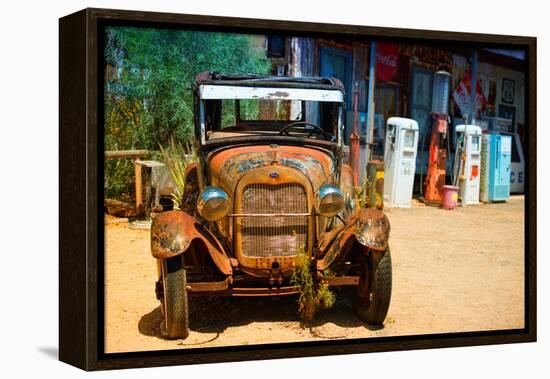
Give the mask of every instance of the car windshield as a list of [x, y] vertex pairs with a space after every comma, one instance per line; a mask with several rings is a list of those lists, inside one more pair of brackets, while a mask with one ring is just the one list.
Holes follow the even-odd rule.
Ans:
[[209, 141], [228, 138], [241, 138], [249, 136], [280, 136], [324, 140], [333, 142], [337, 141], [338, 122], [343, 100], [343, 92], [336, 90], [326, 90], [295, 88], [246, 87], [228, 86], [211, 86], [201, 87], [201, 135], [203, 141]]

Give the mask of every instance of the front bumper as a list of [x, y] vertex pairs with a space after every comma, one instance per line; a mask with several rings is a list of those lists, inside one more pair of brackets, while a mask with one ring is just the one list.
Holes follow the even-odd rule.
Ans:
[[[274, 296], [298, 294], [301, 289], [297, 286], [278, 286], [260, 287], [240, 286], [236, 284], [232, 285], [231, 277], [225, 280], [216, 282], [196, 282], [188, 283], [186, 290], [190, 293], [215, 294], [221, 296]], [[355, 286], [359, 284], [359, 276], [342, 276], [338, 277], [322, 278], [318, 280], [323, 284], [330, 287]]]

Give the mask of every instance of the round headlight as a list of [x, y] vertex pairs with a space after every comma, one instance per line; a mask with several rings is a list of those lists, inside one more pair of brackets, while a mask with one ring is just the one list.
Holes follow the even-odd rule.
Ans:
[[199, 214], [208, 221], [217, 221], [226, 216], [230, 209], [231, 204], [227, 193], [221, 189], [216, 187], [206, 187], [204, 191], [199, 196], [197, 207]]
[[345, 201], [344, 196], [342, 192], [338, 187], [331, 185], [323, 185], [316, 194], [316, 208], [319, 214], [326, 217], [334, 217], [343, 209]]

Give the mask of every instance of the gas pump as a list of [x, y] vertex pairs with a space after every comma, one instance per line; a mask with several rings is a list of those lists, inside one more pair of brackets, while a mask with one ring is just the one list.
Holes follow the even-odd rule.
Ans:
[[392, 117], [387, 120], [384, 160], [385, 181], [384, 186], [384, 203], [394, 207], [410, 208], [413, 190], [418, 140], [418, 124], [415, 120], [397, 117]]
[[458, 159], [459, 164], [455, 165], [454, 180], [454, 185], [458, 184], [459, 190], [459, 196], [463, 205], [479, 204], [480, 183], [481, 146], [482, 131], [480, 127], [475, 125], [457, 125], [455, 129], [457, 138], [455, 154], [455, 163]]
[[442, 201], [442, 190], [445, 183], [447, 149], [448, 127], [448, 114], [450, 79], [450, 74], [444, 71], [439, 71], [434, 74], [432, 106], [432, 131], [429, 150], [429, 157], [427, 173], [423, 186], [423, 194], [424, 202], [429, 205], [440, 205]]

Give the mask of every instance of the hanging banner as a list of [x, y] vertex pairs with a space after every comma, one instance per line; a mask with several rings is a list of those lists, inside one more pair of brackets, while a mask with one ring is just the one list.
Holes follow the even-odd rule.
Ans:
[[[463, 114], [470, 114], [470, 95], [471, 79], [469, 71], [466, 71], [463, 78], [460, 81], [453, 92], [452, 96], [462, 115]], [[477, 117], [480, 111], [485, 105], [487, 101], [482, 91], [481, 85], [479, 80], [477, 80], [476, 83], [475, 109], [476, 117]]]
[[399, 45], [394, 43], [377, 43], [376, 48], [376, 79], [380, 81], [385, 82], [389, 81], [395, 78], [399, 68]]

